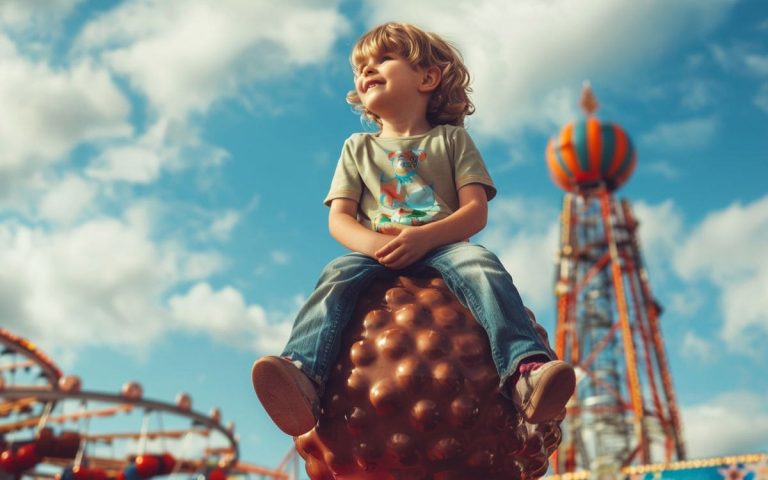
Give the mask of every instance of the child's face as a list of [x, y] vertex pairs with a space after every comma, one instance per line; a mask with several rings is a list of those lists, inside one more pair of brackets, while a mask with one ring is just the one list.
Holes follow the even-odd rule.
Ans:
[[356, 66], [355, 87], [363, 105], [370, 111], [384, 119], [418, 103], [413, 102], [422, 94], [420, 90], [423, 74], [423, 69], [413, 66], [400, 55], [385, 52], [364, 60]]

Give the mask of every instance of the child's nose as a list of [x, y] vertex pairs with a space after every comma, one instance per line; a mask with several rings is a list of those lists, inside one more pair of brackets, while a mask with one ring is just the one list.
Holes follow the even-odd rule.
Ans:
[[375, 73], [376, 69], [375, 68], [372, 64], [367, 64], [369, 65], [365, 65], [363, 69], [363, 75], [369, 75]]

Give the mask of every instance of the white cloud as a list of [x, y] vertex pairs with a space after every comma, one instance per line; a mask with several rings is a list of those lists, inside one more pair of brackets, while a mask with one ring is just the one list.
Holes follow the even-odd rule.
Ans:
[[477, 240], [497, 255], [510, 273], [526, 305], [535, 311], [543, 312], [552, 306], [553, 292], [552, 282], [555, 266], [555, 256], [558, 246], [559, 225], [557, 221], [558, 215], [556, 209], [539, 201], [519, 198], [497, 197], [490, 205], [490, 212], [488, 225]]
[[[768, 298], [765, 294], [768, 283], [768, 259], [764, 251], [768, 241], [768, 196], [746, 205], [737, 204], [709, 214], [701, 223], [685, 229], [684, 215], [671, 199], [655, 205], [637, 201], [633, 209], [640, 223], [639, 230], [640, 242], [655, 294], [676, 315], [689, 318], [699, 313], [705, 302], [702, 286], [709, 284], [715, 288], [715, 301], [720, 311], [713, 314], [721, 320], [719, 338], [691, 336], [681, 339], [681, 347], [691, 356], [709, 354], [708, 344], [724, 342], [734, 352], [757, 355], [764, 351], [760, 347], [768, 337]], [[552, 282], [559, 227], [555, 208], [529, 200], [513, 198], [500, 198], [492, 202], [489, 225], [478, 240], [498, 255], [512, 275], [525, 301], [534, 309], [549, 309], [553, 298]], [[680, 279], [687, 284], [681, 289], [670, 290], [667, 286]]]
[[683, 356], [696, 362], [707, 363], [712, 363], [715, 358], [713, 357], [717, 351], [711, 342], [705, 339], [693, 332], [686, 332], [682, 344], [682, 352]]
[[768, 83], [763, 83], [760, 88], [754, 99], [755, 105], [768, 114]]
[[514, 147], [509, 147], [507, 151], [507, 157], [506, 161], [502, 160], [503, 163], [495, 167], [494, 170], [499, 173], [515, 169], [527, 164], [531, 164], [531, 156], [525, 154], [520, 148]]
[[[336, 2], [288, 1], [277, 5], [239, 0], [216, 2], [208, 0], [185, 0], [177, 2], [138, 0], [124, 2], [88, 20], [75, 42], [75, 46], [61, 66], [53, 67], [46, 62], [47, 55], [36, 55], [44, 60], [33, 60], [34, 51], [54, 44], [50, 37], [32, 49], [26, 39], [36, 29], [51, 31], [81, 3], [75, 0], [47, 0], [44, 8], [21, 1], [11, 0], [0, 3], [0, 24], [8, 26], [14, 40], [0, 32], [0, 104], [0, 192], [7, 197], [23, 189], [26, 183], [52, 163], [63, 163], [72, 149], [87, 142], [97, 147], [87, 172], [92, 179], [146, 184], [156, 181], [164, 171], [173, 171], [191, 165], [218, 166], [229, 156], [225, 151], [202, 141], [195, 114], [205, 114], [215, 102], [228, 98], [247, 99], [243, 92], [262, 80], [292, 73], [298, 67], [318, 64], [330, 54], [335, 40], [349, 28], [347, 21], [336, 9]], [[130, 104], [125, 94], [113, 81], [111, 75], [123, 75], [138, 94], [148, 99], [144, 132], [134, 132], [129, 120]]]
[[20, 55], [11, 41], [0, 33], [0, 102], [3, 106], [0, 112], [0, 190], [9, 195], [11, 187], [19, 188], [19, 182], [25, 182], [41, 168], [64, 159], [69, 151], [82, 142], [123, 137], [131, 134], [131, 127], [127, 120], [129, 104], [106, 71], [87, 61], [80, 62], [67, 69], [55, 69], [41, 62], [33, 62]]
[[765, 247], [768, 243], [768, 195], [749, 204], [743, 205], [735, 203], [722, 210], [711, 213], [699, 224], [681, 245], [674, 259], [674, 267], [682, 278], [688, 280], [703, 278], [719, 288], [721, 293], [720, 302], [724, 317], [724, 323], [721, 333], [724, 340], [734, 349], [758, 351], [768, 333], [768, 297], [765, 293], [768, 282], [768, 258], [765, 254]]
[[280, 250], [275, 250], [270, 253], [270, 257], [272, 261], [276, 264], [280, 265], [284, 265], [290, 262], [292, 256], [287, 252]]
[[694, 110], [702, 108], [713, 104], [715, 99], [709, 83], [699, 80], [691, 80], [686, 82], [681, 88], [681, 94], [680, 103], [685, 107]]
[[[365, 11], [370, 24], [396, 19], [410, 21], [454, 41], [463, 53], [474, 79], [474, 98], [478, 112], [471, 123], [484, 133], [502, 137], [513, 130], [528, 127], [543, 129], [548, 132], [570, 118], [574, 113], [577, 92], [583, 79], [591, 79], [597, 85], [641, 69], [668, 53], [670, 45], [678, 45], [698, 39], [719, 23], [734, 2], [730, 0], [703, 2], [688, 0], [672, 3], [661, 0], [625, 3], [606, 0], [594, 0], [575, 3], [566, 0], [501, 2], [484, 0], [444, 8], [444, 3], [438, 0], [414, 2], [409, 0], [381, 1], [368, 0]], [[598, 30], [600, 35], [588, 34]]]
[[742, 54], [737, 48], [726, 48], [720, 45], [715, 44], [710, 46], [710, 52], [715, 62], [720, 65], [720, 67], [727, 71], [731, 71], [737, 67], [737, 65], [741, 65]]
[[216, 103], [229, 99], [237, 99], [247, 104], [256, 99], [259, 82], [290, 75], [298, 68], [319, 64], [330, 55], [334, 41], [349, 28], [346, 19], [336, 9], [336, 2], [317, 2], [294, 0], [277, 4], [244, 0], [185, 0], [170, 2], [159, 0], [134, 0], [123, 3], [88, 22], [75, 40], [74, 55], [91, 58], [107, 67], [116, 75], [127, 79], [134, 92], [147, 99], [147, 130], [136, 137], [108, 145], [94, 160], [88, 172], [95, 179], [146, 184], [156, 181], [162, 173], [195, 165], [204, 167], [219, 165], [228, 157], [228, 153], [201, 140], [199, 121]]
[[91, 203], [97, 192], [96, 187], [91, 183], [76, 175], [68, 175], [56, 184], [49, 188], [40, 201], [39, 209], [41, 217], [59, 223], [68, 224], [79, 218], [86, 208]]
[[157, 213], [158, 217], [162, 217], [161, 222], [166, 226], [172, 226], [169, 233], [176, 236], [176, 241], [182, 244], [188, 241], [197, 244], [211, 244], [228, 241], [231, 237], [233, 232], [241, 222], [244, 213], [234, 209], [223, 209], [209, 208], [202, 206], [183, 202], [173, 203], [163, 203], [153, 202], [153, 207]]
[[[348, 29], [347, 21], [336, 9], [338, 3], [291, 0], [274, 5], [263, 2], [185, 0], [178, 2], [129, 0], [88, 20], [74, 47], [54, 63], [33, 52], [51, 53], [54, 42], [43, 35], [49, 50], [33, 48], [28, 40], [38, 24], [59, 21], [71, 13], [77, 2], [50, 1], [51, 11], [44, 16], [25, 2], [5, 2], [0, 5], [0, 25], [13, 25], [0, 38], [0, 196], [12, 196], [18, 219], [0, 222], [0, 312], [10, 328], [68, 359], [83, 346], [119, 347], [129, 352], [147, 348], [156, 338], [172, 329], [210, 333], [215, 337], [266, 352], [279, 351], [291, 328], [293, 311], [265, 311], [258, 305], [246, 305], [241, 293], [229, 287], [216, 292], [201, 281], [222, 270], [225, 260], [217, 253], [190, 250], [189, 241], [228, 240], [244, 213], [233, 210], [212, 212], [196, 209], [181, 223], [184, 229], [197, 222], [199, 237], [167, 231], [167, 220], [175, 206], [187, 213], [190, 205], [164, 204], [142, 197], [142, 191], [114, 183], [147, 184], [194, 164], [202, 170], [218, 168], [229, 158], [227, 152], [202, 140], [202, 118], [217, 101], [234, 98], [245, 101], [261, 81], [290, 76], [299, 68], [319, 65], [331, 52], [335, 40]], [[72, 150], [85, 144], [83, 175], [70, 170]], [[206, 301], [223, 308], [211, 316], [220, 321], [209, 324], [195, 311], [206, 312]], [[130, 98], [145, 97], [146, 111], [132, 112]], [[167, 298], [188, 282], [201, 282], [183, 295]], [[132, 204], [119, 218], [104, 215], [106, 211]], [[245, 208], [246, 213], [258, 207], [257, 194]], [[284, 263], [290, 257], [278, 251], [273, 260]], [[137, 116], [138, 133], [130, 122]], [[128, 81], [113, 82], [113, 75]]]
[[[658, 294], [663, 295], [662, 301], [664, 309], [672, 316], [676, 316], [682, 318], [692, 318], [699, 313], [706, 303], [707, 297], [707, 293], [693, 285], [687, 285], [677, 292], [669, 289], [664, 289]], [[655, 277], [652, 276], [652, 285]]]
[[669, 259], [674, 258], [683, 233], [683, 215], [672, 200], [666, 200], [660, 204], [652, 205], [642, 201], [636, 202], [633, 206], [633, 211], [639, 223], [638, 233], [643, 256], [647, 264], [652, 284], [658, 284], [665, 281], [670, 275]]
[[207, 283], [197, 283], [186, 294], [174, 296], [169, 303], [178, 328], [192, 332], [204, 332], [211, 335], [218, 340], [263, 353], [277, 353], [281, 351], [289, 336], [293, 320], [282, 314], [268, 315], [260, 305], [247, 305], [240, 291], [228, 286], [216, 291]]
[[[50, 164], [64, 162], [72, 149], [82, 143], [101, 141], [86, 173], [93, 179], [146, 184], [156, 181], [164, 171], [174, 171], [191, 164], [219, 166], [229, 155], [221, 149], [205, 143], [189, 114], [205, 114], [212, 104], [222, 99], [237, 97], [254, 82], [287, 74], [297, 67], [319, 64], [329, 54], [336, 38], [348, 29], [347, 20], [337, 11], [335, 3], [289, 1], [276, 6], [265, 2], [188, 0], [177, 2], [138, 0], [125, 2], [95, 17], [83, 28], [69, 62], [55, 69], [42, 60], [31, 60], [28, 47], [21, 54], [12, 40], [0, 33], [0, 104], [0, 191], [8, 197]], [[0, 4], [0, 22], [13, 27], [20, 45], [27, 32], [39, 25], [51, 25], [69, 15], [79, 2], [50, 0], [44, 8], [31, 7], [29, 2], [10, 1]], [[125, 76], [136, 91], [149, 100], [145, 131], [135, 134], [129, 122], [130, 105], [124, 93], [115, 85], [107, 69], [113, 74]]]
[[743, 59], [745, 64], [750, 71], [761, 76], [768, 76], [768, 55], [763, 55], [755, 53], [745, 53]]
[[649, 132], [644, 134], [640, 137], [640, 141], [645, 144], [653, 146], [656, 149], [674, 149], [678, 150], [701, 149], [705, 147], [713, 140], [715, 132], [718, 126], [718, 121], [714, 116], [697, 118], [676, 122], [670, 122], [658, 124]]
[[720, 310], [717, 316], [722, 318], [720, 335], [730, 349], [738, 352], [758, 354], [762, 341], [768, 337], [768, 298], [765, 294], [765, 287], [768, 283], [768, 259], [764, 251], [768, 241], [768, 195], [744, 206], [736, 203], [721, 210], [711, 212], [704, 220], [690, 229], [683, 229], [683, 215], [670, 199], [655, 206], [638, 201], [634, 210], [641, 223], [639, 230], [644, 256], [648, 263], [653, 286], [666, 285], [667, 280], [673, 275], [690, 285], [677, 293], [664, 292], [673, 312], [689, 317], [699, 311], [705, 301], [698, 289], [708, 283], [716, 288], [716, 301]]
[[221, 166], [229, 157], [228, 151], [201, 141], [199, 129], [195, 126], [179, 120], [157, 119], [139, 138], [129, 138], [119, 142], [113, 142], [106, 146], [92, 161], [86, 172], [90, 177], [104, 181], [117, 181], [140, 184], [148, 184], [157, 181], [164, 172], [178, 172], [194, 163], [202, 172], [207, 168]]
[[768, 398], [765, 393], [759, 394], [748, 392], [732, 392], [723, 394], [706, 403], [683, 407], [682, 412], [685, 439], [689, 458], [699, 458], [764, 451], [768, 448]]
[[78, 50], [95, 52], [115, 71], [128, 78], [132, 86], [147, 98], [161, 117], [183, 118], [192, 113], [205, 113], [217, 99], [235, 96], [239, 89], [250, 82], [286, 73], [286, 69], [319, 63], [328, 55], [336, 38], [348, 29], [347, 21], [336, 9], [335, 2], [288, 1], [275, 4], [269, 2], [190, 0], [167, 2], [160, 0], [138, 0], [122, 4], [87, 24], [77, 41]]
[[210, 228], [211, 236], [215, 239], [221, 241], [228, 240], [231, 236], [232, 232], [239, 223], [241, 219], [241, 214], [233, 209], [220, 213], [213, 222]]
[[106, 180], [116, 180], [142, 184], [150, 183], [158, 178], [161, 172], [161, 167], [163, 163], [163, 158], [160, 149], [143, 147], [139, 144], [109, 147], [102, 151], [87, 170], [88, 175], [95, 179]]
[[0, 4], [0, 25], [16, 30], [33, 30], [39, 33], [55, 28], [82, 0], [47, 0], [31, 2], [27, 0], [3, 0]]
[[[659, 204], [653, 205], [640, 201], [633, 204], [633, 211], [639, 223], [638, 232], [640, 246], [642, 255], [648, 273], [652, 293], [656, 300], [660, 302], [665, 310], [675, 318], [689, 318], [695, 315], [701, 307], [703, 302], [697, 290], [685, 287], [681, 290], [665, 288], [676, 275], [670, 266], [671, 260], [677, 253], [681, 240], [685, 234], [683, 230], [684, 216], [672, 200], [667, 200]], [[687, 339], [684, 339], [682, 348], [687, 351]]]
[[169, 316], [163, 305], [163, 297], [170, 288], [185, 280], [193, 280], [209, 275], [222, 263], [216, 254], [188, 252], [176, 245], [155, 244], [147, 230], [144, 215], [133, 211], [123, 220], [111, 218], [97, 218], [71, 228], [62, 228], [52, 232], [7, 222], [0, 225], [0, 307], [7, 326], [25, 337], [34, 338], [48, 350], [76, 350], [86, 345], [131, 347], [140, 350], [168, 328], [165, 319]]
[[680, 177], [680, 171], [673, 165], [668, 162], [659, 161], [657, 162], [644, 162], [639, 166], [643, 171], [655, 174], [669, 180], [673, 180]]
[[744, 74], [748, 74], [763, 78], [768, 77], [768, 55], [764, 53], [756, 51], [752, 45], [736, 44], [730, 46], [714, 45], [710, 46], [710, 53], [717, 64], [727, 72], [737, 71]]

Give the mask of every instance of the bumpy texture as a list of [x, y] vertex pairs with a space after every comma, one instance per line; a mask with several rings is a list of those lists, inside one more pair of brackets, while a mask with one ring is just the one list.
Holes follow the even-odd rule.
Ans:
[[439, 277], [421, 278], [400, 277], [393, 280], [376, 282], [361, 298], [343, 339], [339, 358], [326, 386], [319, 423], [315, 429], [295, 439], [298, 452], [305, 459], [307, 473], [312, 480], [353, 479], [383, 480], [516, 479], [538, 478], [546, 472], [548, 458], [560, 442], [561, 434], [558, 422], [530, 425], [523, 421], [510, 401], [498, 393], [499, 377], [491, 360], [489, 343], [484, 331], [467, 309], [460, 304]]

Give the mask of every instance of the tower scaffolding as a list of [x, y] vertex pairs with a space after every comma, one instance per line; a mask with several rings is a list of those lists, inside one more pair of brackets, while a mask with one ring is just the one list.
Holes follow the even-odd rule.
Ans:
[[577, 369], [577, 389], [568, 406], [568, 414], [562, 426], [563, 440], [553, 459], [554, 474], [590, 470], [596, 478], [613, 478], [623, 468], [633, 465], [686, 459], [678, 410], [659, 324], [660, 307], [652, 294], [637, 235], [638, 224], [628, 200], [615, 198], [614, 193], [630, 176], [636, 161], [631, 141], [618, 125], [600, 122], [593, 114], [598, 105], [588, 83], [581, 98], [586, 117], [580, 121], [567, 124], [559, 136], [550, 141], [547, 151], [548, 163], [554, 182], [566, 191], [563, 199], [559, 253], [555, 282], [557, 305], [555, 349], [560, 357], [572, 363]]

